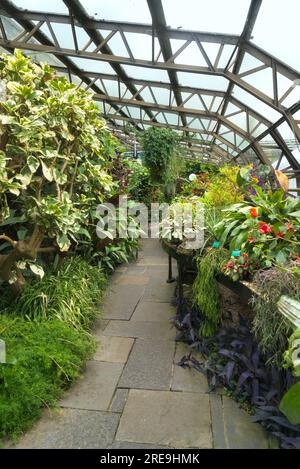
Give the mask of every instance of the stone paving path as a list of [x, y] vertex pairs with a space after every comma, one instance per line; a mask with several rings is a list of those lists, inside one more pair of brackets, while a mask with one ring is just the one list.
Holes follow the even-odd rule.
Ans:
[[137, 262], [119, 268], [114, 275], [103, 306], [105, 319], [97, 321], [94, 334], [99, 345], [82, 378], [65, 394], [58, 409], [45, 411], [41, 420], [18, 443], [17, 448], [137, 448], [154, 449], [167, 448], [268, 448], [268, 441], [262, 428], [257, 424], [252, 423], [250, 417], [225, 395], [209, 394], [206, 378], [196, 371], [182, 368], [176, 364], [187, 351], [187, 346], [181, 343], [175, 343], [175, 330], [170, 325], [169, 318], [175, 315], [175, 309], [171, 304], [175, 284], [166, 284], [167, 266], [167, 257], [156, 240], [147, 240]]

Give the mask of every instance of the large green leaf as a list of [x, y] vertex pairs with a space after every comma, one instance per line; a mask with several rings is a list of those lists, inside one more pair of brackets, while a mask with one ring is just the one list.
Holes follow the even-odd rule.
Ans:
[[290, 217], [291, 216], [298, 218], [300, 221], [300, 211], [298, 211], [290, 213]]
[[225, 246], [224, 245], [230, 232], [239, 222], [239, 220], [235, 220], [229, 224], [224, 231], [221, 236], [219, 241], [220, 241], [221, 246]]
[[300, 381], [291, 387], [287, 392], [282, 399], [279, 407], [281, 412], [286, 416], [290, 423], [294, 425], [300, 425]]

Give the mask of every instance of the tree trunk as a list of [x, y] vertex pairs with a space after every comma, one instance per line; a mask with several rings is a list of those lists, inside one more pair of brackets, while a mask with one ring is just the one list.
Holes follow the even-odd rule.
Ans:
[[41, 244], [44, 237], [44, 233], [37, 227], [35, 227], [31, 237], [27, 240], [18, 241], [15, 246], [9, 254], [0, 256], [0, 279], [5, 282], [9, 282], [11, 280], [13, 272], [16, 271], [16, 280], [10, 285], [16, 294], [20, 294], [25, 283], [25, 280], [20, 270], [16, 269], [16, 263], [21, 260], [35, 260], [37, 256], [38, 250]]

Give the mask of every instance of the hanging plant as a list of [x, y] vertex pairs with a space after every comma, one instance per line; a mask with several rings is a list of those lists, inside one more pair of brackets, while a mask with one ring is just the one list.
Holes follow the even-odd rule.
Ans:
[[168, 186], [175, 181], [179, 171], [177, 157], [177, 147], [179, 143], [179, 137], [174, 130], [152, 127], [145, 131], [142, 139], [145, 155], [145, 164], [150, 171], [152, 182], [158, 184], [162, 184]]
[[220, 272], [223, 265], [228, 259], [229, 255], [228, 250], [222, 249], [212, 249], [208, 251], [205, 256], [198, 258], [198, 271], [197, 276], [193, 285], [193, 297], [194, 305], [200, 310], [204, 317], [204, 322], [200, 325], [199, 336], [205, 337], [210, 336], [216, 333], [220, 325], [221, 320], [219, 298], [220, 296], [216, 279], [215, 278], [216, 274]]

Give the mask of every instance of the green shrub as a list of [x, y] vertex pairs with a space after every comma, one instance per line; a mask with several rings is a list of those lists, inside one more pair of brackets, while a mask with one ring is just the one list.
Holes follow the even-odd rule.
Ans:
[[0, 315], [0, 337], [6, 341], [7, 359], [8, 363], [0, 365], [0, 438], [9, 437], [15, 437], [30, 427], [40, 415], [43, 407], [55, 405], [63, 390], [73, 380], [78, 377], [86, 360], [92, 352], [94, 348], [92, 337], [86, 331], [73, 329], [69, 324], [55, 319], [50, 321], [29, 321], [21, 317], [12, 318], [5, 315]]
[[72, 258], [64, 260], [60, 269], [56, 274], [52, 273], [46, 274], [43, 279], [26, 285], [20, 297], [11, 304], [7, 309], [7, 313], [14, 315], [20, 315], [29, 319], [46, 320], [55, 318], [68, 323], [76, 328], [83, 328], [88, 329], [97, 312], [95, 305], [101, 300], [102, 295], [106, 282], [106, 278], [100, 269], [90, 265], [80, 257], [72, 257]]

